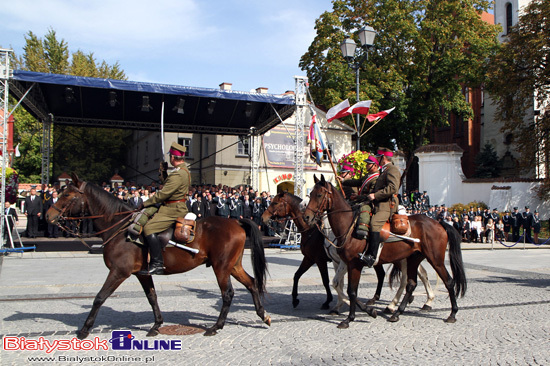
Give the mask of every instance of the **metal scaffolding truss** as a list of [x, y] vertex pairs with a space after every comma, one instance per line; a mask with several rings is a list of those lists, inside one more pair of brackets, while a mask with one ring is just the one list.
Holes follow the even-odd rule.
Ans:
[[8, 107], [9, 91], [10, 65], [10, 56], [11, 50], [4, 49], [0, 49], [0, 110], [2, 114], [0, 137], [1, 157], [1, 185], [0, 204], [2, 208], [0, 216], [0, 240], [2, 240], [3, 242], [5, 226], [5, 198], [6, 176], [6, 169], [8, 165], [8, 157], [7, 148], [8, 132], [7, 123], [9, 115], [9, 105]]
[[295, 76], [295, 98], [296, 103], [295, 126], [295, 151], [294, 194], [303, 199], [305, 198], [304, 186], [305, 186], [304, 170], [305, 146], [306, 148], [305, 139], [305, 123], [307, 108], [307, 84], [308, 78], [306, 77]]

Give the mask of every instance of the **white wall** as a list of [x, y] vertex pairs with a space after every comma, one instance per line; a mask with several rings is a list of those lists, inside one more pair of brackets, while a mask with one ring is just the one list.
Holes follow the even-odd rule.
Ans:
[[481, 201], [488, 205], [490, 209], [497, 208], [500, 212], [518, 207], [521, 212], [525, 206], [530, 206], [531, 212], [538, 210], [542, 219], [550, 219], [550, 202], [541, 201], [536, 195], [536, 188], [541, 184], [535, 181], [513, 181], [500, 179], [490, 180], [485, 179], [481, 180], [472, 179], [466, 180], [460, 164], [461, 152], [451, 151], [447, 152], [429, 152], [415, 153], [419, 160], [419, 191], [426, 191], [430, 197], [430, 204], [435, 205], [445, 204], [449, 206], [458, 203], [466, 204], [473, 201]]

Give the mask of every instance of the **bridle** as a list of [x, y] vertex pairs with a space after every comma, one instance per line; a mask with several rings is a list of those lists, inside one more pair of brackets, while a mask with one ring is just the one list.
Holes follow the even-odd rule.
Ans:
[[[82, 182], [79, 188], [75, 186], [77, 195], [73, 196], [70, 200], [68, 204], [61, 208], [54, 205], [50, 207], [59, 212], [56, 225], [62, 230], [80, 239], [83, 244], [90, 248], [90, 247], [82, 238], [82, 236], [79, 232], [80, 223], [85, 219], [94, 219], [103, 218], [107, 216], [106, 214], [102, 215], [85, 216], [86, 210], [88, 206], [88, 202], [84, 193], [87, 182]], [[95, 233], [96, 235], [104, 233], [119, 225], [121, 225], [109, 238], [103, 241], [102, 246], [106, 245], [110, 241], [130, 225], [132, 221], [130, 220], [137, 211], [138, 210], [133, 210], [129, 211], [116, 212], [115, 215], [127, 215], [109, 227], [105, 229]], [[73, 206], [80, 198], [80, 216], [74, 217], [65, 216], [65, 213], [70, 213]], [[78, 221], [76, 228], [70, 228], [67, 226], [60, 223], [60, 221], [66, 222], [67, 221]]]
[[[319, 225], [320, 221], [322, 224], [322, 218], [326, 215], [328, 218], [328, 215], [337, 213], [342, 212], [349, 212], [354, 210], [342, 210], [327, 212], [333, 208], [333, 197], [332, 199], [333, 192], [332, 185], [329, 184], [327, 188], [324, 185], [320, 186], [323, 192], [321, 203], [317, 206], [317, 210], [313, 211], [308, 205], [305, 210], [304, 215], [309, 209], [313, 214], [313, 219], [318, 229], [323, 235], [328, 242], [333, 246], [338, 249], [343, 247], [347, 241], [349, 236], [353, 230], [354, 224], [356, 217], [352, 220], [350, 226], [345, 234], [335, 237], [335, 241], [340, 241], [342, 245], [338, 245], [331, 241], [325, 233], [322, 227], [323, 224]], [[326, 214], [323, 212], [327, 211]]]

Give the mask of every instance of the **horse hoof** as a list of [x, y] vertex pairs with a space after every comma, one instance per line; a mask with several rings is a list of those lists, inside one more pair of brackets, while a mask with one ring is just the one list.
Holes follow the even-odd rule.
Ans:
[[421, 311], [431, 311], [432, 309], [432, 307], [428, 305], [425, 304], [421, 309]]
[[217, 334], [217, 330], [215, 329], [208, 329], [204, 334], [204, 336], [213, 336]]
[[393, 314], [394, 312], [394, 310], [390, 309], [392, 308], [386, 307], [383, 312], [386, 314]]
[[328, 303], [325, 303], [321, 306], [321, 310], [326, 310], [330, 308]]
[[410, 304], [413, 302], [414, 298], [415, 297], [411, 295], [408, 302]]
[[445, 322], [448, 323], [454, 323], [456, 322], [456, 318], [452, 317], [450, 317], [446, 319]]
[[398, 316], [394, 314], [395, 315], [393, 315], [387, 320], [390, 322], [398, 322], [399, 320], [399, 316]]
[[342, 322], [336, 327], [339, 329], [348, 329], [349, 327], [349, 323], [345, 321], [343, 322]]
[[265, 317], [264, 322], [266, 325], [271, 326], [271, 318], [269, 315]]
[[331, 310], [330, 310], [328, 314], [332, 316], [336, 316], [340, 314], [339, 313], [337, 310], [333, 309]]
[[298, 305], [300, 301], [299, 299], [294, 299], [292, 302], [293, 307], [296, 308]]
[[371, 309], [373, 310], [367, 311], [368, 315], [369, 315], [373, 318], [377, 318], [377, 311], [375, 309]]
[[158, 330], [153, 328], [154, 329], [152, 329], [148, 332], [146, 336], [149, 337], [154, 337], [158, 335], [159, 333], [159, 331]]
[[77, 338], [80, 340], [82, 340], [88, 337], [89, 333], [90, 332], [86, 332], [80, 331], [78, 332], [77, 333]]

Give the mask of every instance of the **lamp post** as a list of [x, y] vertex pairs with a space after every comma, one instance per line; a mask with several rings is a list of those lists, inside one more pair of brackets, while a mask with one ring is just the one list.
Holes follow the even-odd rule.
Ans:
[[[371, 26], [364, 26], [359, 32], [359, 36], [361, 47], [365, 49], [364, 55], [356, 55], [357, 44], [354, 40], [348, 37], [342, 42], [341, 47], [342, 54], [348, 65], [355, 73], [356, 79], [356, 98], [358, 103], [360, 100], [360, 96], [359, 69], [364, 60], [368, 60], [368, 54], [369, 50], [374, 44], [374, 40], [377, 33]], [[360, 150], [360, 115], [356, 114], [356, 130], [357, 135], [356, 150]]]

